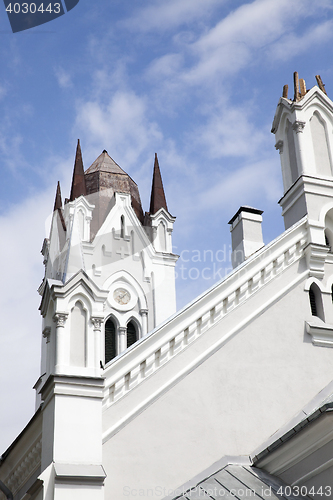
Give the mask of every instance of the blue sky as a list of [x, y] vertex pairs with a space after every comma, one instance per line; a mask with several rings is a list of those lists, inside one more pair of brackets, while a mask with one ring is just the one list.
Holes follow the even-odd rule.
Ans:
[[[36, 291], [43, 277], [41, 249], [48, 218], [53, 207], [56, 183], [60, 179], [64, 198], [69, 193], [76, 143], [80, 137], [85, 168], [105, 149], [138, 183], [144, 210], [148, 210], [154, 154], [158, 153], [169, 209], [177, 218], [174, 230], [175, 251], [183, 256], [183, 278], [177, 281], [179, 308], [214, 283], [214, 270], [222, 267], [221, 276], [230, 266], [229, 262], [217, 262], [215, 253], [220, 249], [229, 250], [230, 240], [228, 221], [243, 203], [264, 210], [263, 232], [266, 244], [284, 230], [277, 200], [283, 195], [279, 158], [270, 129], [278, 100], [286, 83], [292, 96], [293, 72], [297, 70], [309, 88], [315, 85], [315, 74], [321, 74], [329, 96], [333, 96], [333, 28], [331, 0], [257, 0], [253, 1], [219, 0], [82, 0], [71, 12], [43, 26], [13, 35], [4, 8], [0, 7], [0, 166], [1, 170], [0, 203], [1, 258], [3, 291], [0, 300], [2, 323], [0, 338], [0, 394], [10, 410], [0, 415], [0, 452], [6, 448], [33, 414], [34, 396], [31, 388], [39, 374], [40, 340], [39, 298]], [[208, 265], [210, 272], [202, 279], [202, 269]]]

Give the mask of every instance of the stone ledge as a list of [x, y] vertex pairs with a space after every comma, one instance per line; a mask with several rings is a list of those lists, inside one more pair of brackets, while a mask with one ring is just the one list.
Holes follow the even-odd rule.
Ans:
[[323, 322], [315, 322], [317, 323], [311, 322], [311, 323], [306, 321], [305, 324], [306, 330], [309, 335], [311, 335], [313, 345], [324, 347], [328, 347], [333, 348], [333, 325], [327, 324]]

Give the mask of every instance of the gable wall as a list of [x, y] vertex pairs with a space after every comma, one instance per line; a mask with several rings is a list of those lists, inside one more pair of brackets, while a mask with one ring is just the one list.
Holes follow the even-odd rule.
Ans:
[[[260, 290], [241, 306], [230, 313], [154, 374], [104, 413], [104, 432], [121, 420], [134, 408], [178, 374], [239, 325], [267, 303], [267, 308], [251, 321], [245, 325], [219, 349], [173, 385], [122, 427], [103, 445], [103, 461], [108, 477], [106, 481], [106, 494], [118, 499], [126, 498], [125, 486], [138, 491], [141, 487], [146, 491], [157, 487], [176, 488], [225, 455], [248, 455], [267, 438], [284, 424], [324, 387], [333, 379], [333, 350], [313, 346], [310, 337], [305, 332], [304, 322], [312, 320], [308, 296], [304, 288], [307, 275], [304, 260], [297, 262], [277, 278]], [[290, 285], [299, 275], [300, 281], [281, 297], [273, 298]], [[155, 492], [154, 498], [162, 498]]]

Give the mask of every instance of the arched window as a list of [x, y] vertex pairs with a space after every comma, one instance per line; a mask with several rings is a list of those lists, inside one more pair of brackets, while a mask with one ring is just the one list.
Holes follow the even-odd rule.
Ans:
[[313, 282], [309, 290], [309, 298], [311, 310], [312, 315], [318, 317], [324, 321], [324, 316], [321, 292], [318, 286], [314, 283]]
[[121, 228], [120, 237], [123, 238], [125, 237], [125, 220], [123, 214], [121, 217]]
[[116, 329], [114, 321], [110, 318], [106, 321], [105, 326], [105, 364], [106, 364], [110, 361], [115, 357], [116, 357]]
[[137, 338], [137, 329], [135, 323], [132, 321], [130, 321], [127, 325], [127, 348], [134, 344], [138, 339]]
[[310, 288], [309, 293], [309, 298], [310, 302], [311, 312], [313, 316], [318, 316], [316, 301], [315, 294], [312, 288]]

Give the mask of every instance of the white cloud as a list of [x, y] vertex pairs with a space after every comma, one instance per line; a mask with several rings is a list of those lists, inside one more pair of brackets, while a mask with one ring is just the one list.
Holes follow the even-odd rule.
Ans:
[[239, 206], [243, 204], [250, 204], [252, 200], [264, 197], [271, 202], [275, 202], [280, 196], [282, 191], [280, 179], [281, 175], [276, 157], [273, 157], [251, 163], [230, 173], [224, 172], [223, 176], [218, 182], [217, 180], [212, 188], [208, 189], [199, 197], [197, 206], [209, 210], [216, 208], [228, 207], [235, 204]]
[[113, 159], [121, 158], [125, 165], [131, 165], [137, 161], [139, 157], [147, 148], [154, 149], [154, 145], [160, 144], [163, 138], [162, 132], [154, 121], [149, 119], [149, 112], [144, 98], [138, 97], [134, 92], [128, 91], [119, 91], [114, 93], [110, 100], [105, 103], [100, 101], [90, 101], [83, 103], [79, 103], [76, 121], [78, 129], [82, 130], [82, 133], [86, 139], [86, 143], [90, 149], [96, 150], [105, 148], [110, 150], [110, 154], [116, 157]]
[[2, 293], [0, 297], [0, 316], [3, 318], [0, 337], [0, 352], [2, 353], [0, 367], [0, 390], [6, 411], [2, 411], [0, 415], [0, 453], [4, 450], [22, 429], [34, 413], [34, 393], [32, 387], [40, 374], [39, 367], [41, 336], [41, 319], [38, 309], [40, 298], [37, 293], [37, 289], [43, 277], [42, 257], [40, 253], [42, 242], [45, 236], [44, 225], [53, 195], [48, 191], [26, 200], [19, 205], [15, 206], [4, 216], [0, 216], [0, 232], [2, 236], [2, 244], [0, 248], [0, 254], [2, 282]]
[[221, 7], [222, 3], [226, 3], [230, 0], [167, 0], [160, 0], [149, 3], [151, 4], [137, 12], [123, 23], [126, 27], [136, 31], [141, 31], [145, 32], [154, 30], [163, 31], [173, 28], [176, 28], [182, 25], [199, 19], [200, 20], [210, 14], [215, 7]]
[[198, 138], [199, 143], [203, 145], [208, 156], [212, 158], [221, 158], [227, 156], [245, 156], [250, 157], [258, 154], [259, 148], [264, 151], [264, 143], [267, 138], [267, 134], [256, 128], [251, 119], [249, 111], [250, 107], [248, 103], [243, 103], [242, 108], [232, 107], [229, 103], [222, 106], [218, 106], [210, 112], [207, 122], [204, 126], [200, 126], [195, 134]]
[[61, 67], [57, 67], [54, 71], [55, 71], [55, 75], [57, 79], [58, 83], [61, 88], [68, 88], [72, 86], [72, 84], [71, 75]]
[[[305, 0], [301, 3], [295, 0], [256, 0], [250, 3], [245, 3], [230, 13], [213, 27], [209, 29], [202, 28], [202, 33], [196, 36], [196, 40], [192, 42], [190, 37], [180, 38], [177, 49], [153, 61], [147, 71], [148, 76], [152, 76], [166, 86], [173, 86], [177, 84], [187, 88], [192, 85], [210, 85], [211, 81], [216, 85], [217, 81], [231, 77], [247, 66], [257, 64], [265, 60], [267, 64], [271, 59], [272, 55], [277, 58], [288, 52], [289, 56], [294, 56], [306, 51], [314, 43], [324, 43], [332, 37], [332, 21], [318, 22], [316, 16], [325, 15], [327, 9], [333, 7], [326, 0], [320, 1], [315, 4], [310, 0]], [[297, 34], [300, 21], [305, 18], [311, 18], [313, 25], [304, 36]]]
[[269, 53], [276, 60], [287, 60], [294, 57], [319, 44], [326, 43], [333, 38], [333, 21], [330, 20], [313, 26], [302, 35], [298, 35], [294, 33], [288, 34], [284, 36], [270, 48]]

